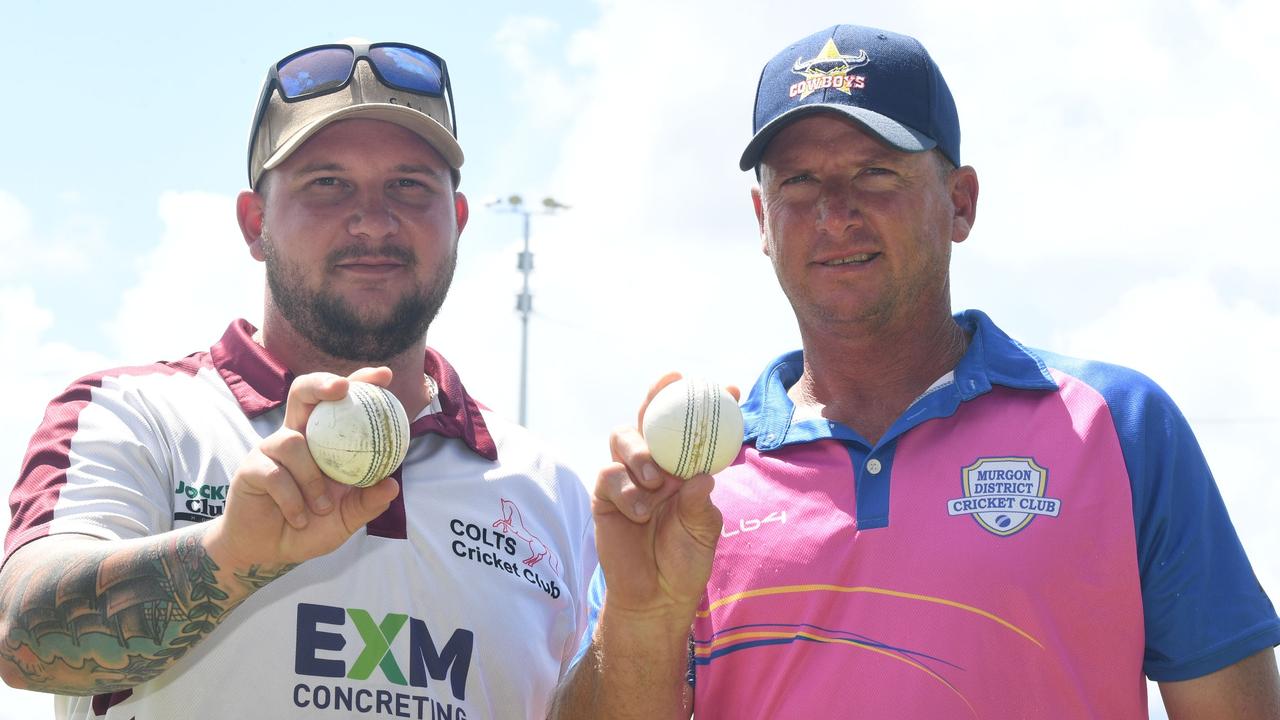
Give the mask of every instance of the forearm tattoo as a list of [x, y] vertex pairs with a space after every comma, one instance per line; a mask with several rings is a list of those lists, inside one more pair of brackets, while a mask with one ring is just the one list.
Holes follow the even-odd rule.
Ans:
[[34, 690], [77, 695], [101, 694], [129, 688], [158, 675], [216, 628], [224, 616], [252, 592], [290, 570], [292, 565], [266, 570], [256, 566], [235, 575], [240, 588], [223, 588], [217, 576], [218, 566], [208, 556], [198, 534], [183, 533], [160, 537], [144, 546], [82, 555], [66, 566], [51, 567], [52, 563], [10, 577], [11, 587], [0, 596], [0, 615], [10, 617], [9, 633], [0, 642], [0, 656], [21, 670]]

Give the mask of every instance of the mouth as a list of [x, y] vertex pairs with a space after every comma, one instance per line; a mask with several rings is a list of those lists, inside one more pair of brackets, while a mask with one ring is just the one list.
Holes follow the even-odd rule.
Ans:
[[353, 245], [331, 253], [327, 259], [332, 266], [338, 269], [384, 270], [412, 265], [415, 260], [414, 254], [408, 249], [390, 245], [379, 248], [372, 248], [365, 245]]
[[363, 259], [338, 263], [335, 267], [342, 268], [374, 268], [401, 267], [404, 263], [391, 260]]
[[334, 268], [336, 272], [348, 273], [354, 276], [385, 277], [398, 272], [407, 266], [403, 263], [384, 258], [363, 258], [350, 260], [336, 264]]
[[355, 245], [333, 253], [329, 258], [335, 272], [372, 277], [386, 277], [407, 268], [413, 264], [413, 255], [411, 251], [397, 246], [387, 246], [376, 249], [360, 245]]
[[879, 257], [880, 253], [859, 253], [824, 261], [820, 263], [825, 266], [832, 267], [855, 264], [864, 264]]

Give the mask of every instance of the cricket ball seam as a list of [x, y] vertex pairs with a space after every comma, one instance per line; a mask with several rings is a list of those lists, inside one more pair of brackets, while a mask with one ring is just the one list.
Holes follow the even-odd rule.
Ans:
[[370, 430], [372, 460], [367, 466], [365, 475], [358, 481], [357, 485], [362, 487], [371, 484], [372, 478], [385, 462], [385, 453], [379, 452], [378, 448], [385, 446], [382, 429], [377, 413], [373, 411], [372, 405], [373, 397], [363, 386], [352, 386], [350, 391], [360, 408], [364, 411]]
[[374, 429], [374, 445], [383, 447], [387, 452], [376, 454], [377, 462], [370, 466], [370, 470], [363, 482], [367, 485], [390, 475], [395, 468], [389, 466], [400, 454], [404, 439], [400, 434], [399, 424], [394, 421], [393, 408], [389, 391], [379, 386], [372, 386], [377, 389], [364, 388], [370, 393], [377, 392], [382, 412], [373, 413], [368, 409]]
[[721, 403], [719, 401], [719, 394], [721, 389], [719, 385], [713, 385], [708, 388], [707, 402], [712, 409], [711, 427], [702, 464], [701, 473], [708, 473], [718, 448]]
[[684, 417], [684, 425], [680, 453], [676, 475], [683, 477], [692, 461], [690, 457], [692, 453], [692, 444], [691, 440], [697, 407], [696, 396], [696, 389], [693, 384], [689, 384], [686, 389], [686, 409]]

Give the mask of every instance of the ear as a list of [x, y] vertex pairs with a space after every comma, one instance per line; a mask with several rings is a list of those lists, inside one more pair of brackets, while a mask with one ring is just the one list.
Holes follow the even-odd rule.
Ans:
[[459, 235], [465, 227], [469, 218], [469, 204], [464, 194], [460, 192], [454, 192], [455, 211], [457, 222], [457, 230]]
[[954, 220], [951, 240], [956, 243], [963, 242], [971, 232], [976, 216], [976, 207], [979, 191], [979, 184], [976, 172], [971, 166], [963, 166], [953, 171], [949, 180], [950, 198], [954, 208], [953, 215]]
[[260, 262], [266, 260], [262, 248], [262, 231], [265, 208], [264, 197], [257, 192], [246, 190], [239, 194], [236, 201], [236, 207], [237, 219], [245, 242], [252, 256]]
[[752, 188], [751, 193], [752, 201], [758, 225], [761, 241], [761, 246], [762, 252], [767, 256], [771, 255], [765, 232], [765, 223], [762, 193], [760, 188], [757, 186]]

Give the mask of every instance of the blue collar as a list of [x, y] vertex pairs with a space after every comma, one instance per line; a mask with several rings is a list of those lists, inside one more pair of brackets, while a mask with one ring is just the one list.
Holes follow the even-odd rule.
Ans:
[[[1042, 359], [1003, 332], [980, 310], [967, 310], [953, 316], [971, 339], [965, 353], [955, 368], [951, 382], [935, 388], [912, 404], [893, 424], [878, 444], [884, 444], [926, 420], [953, 415], [961, 403], [989, 392], [994, 385], [1026, 390], [1057, 390], [1058, 386], [1049, 373]], [[774, 359], [760, 376], [742, 407], [745, 421], [745, 439], [762, 451], [772, 450], [784, 445], [830, 438], [867, 442], [848, 427], [820, 418], [793, 421], [794, 406], [786, 391], [799, 379], [803, 370], [803, 350], [795, 350]]]

